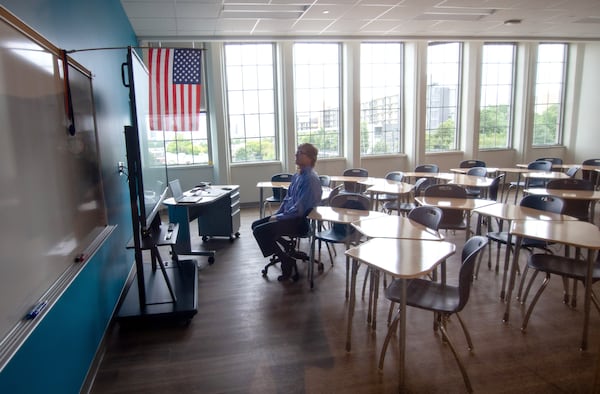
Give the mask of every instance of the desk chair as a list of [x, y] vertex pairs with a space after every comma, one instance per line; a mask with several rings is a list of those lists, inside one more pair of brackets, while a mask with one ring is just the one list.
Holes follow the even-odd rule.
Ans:
[[434, 164], [423, 164], [415, 167], [414, 172], [418, 172], [435, 173], [435, 174], [439, 173], [439, 166], [438, 166]]
[[[525, 332], [530, 317], [534, 307], [542, 293], [547, 286], [552, 274], [561, 275], [565, 281], [565, 278], [572, 279], [576, 281], [580, 281], [585, 284], [587, 273], [587, 262], [578, 257], [572, 258], [562, 256], [542, 254], [533, 254], [528, 258], [527, 266], [535, 270], [535, 272], [543, 272], [546, 274], [544, 280], [535, 295], [527, 311], [522, 324], [521, 330]], [[592, 267], [592, 284], [600, 280], [600, 252]], [[599, 313], [600, 307], [598, 298], [592, 289], [592, 301]], [[529, 288], [536, 275], [532, 275], [528, 288]], [[568, 299], [568, 293], [564, 296]]]
[[459, 167], [462, 168], [484, 167], [486, 167], [486, 163], [484, 161], [471, 159], [469, 160], [464, 160], [459, 163]]
[[[505, 202], [508, 201], [508, 197], [510, 193], [510, 190], [515, 189], [515, 193], [518, 193], [519, 188], [523, 188], [532, 187], [530, 188], [539, 187], [545, 187], [546, 180], [542, 179], [535, 179], [529, 180], [529, 178], [527, 182], [522, 181], [514, 182], [510, 182], [508, 191], [506, 194], [506, 198]], [[537, 171], [552, 171], [552, 162], [543, 160], [536, 160], [528, 164], [527, 169]], [[516, 201], [516, 196], [515, 197], [515, 203]]]
[[[582, 178], [588, 180], [594, 184], [596, 188], [597, 188], [599, 184], [598, 182], [600, 173], [596, 172], [597, 171], [583, 170], [582, 168]], [[591, 166], [595, 166], [600, 168], [600, 158], [596, 159], [587, 159], [583, 161], [582, 165]]]
[[[472, 167], [468, 169], [466, 174], [469, 175], [482, 177], [486, 177], [487, 175], [487, 171], [485, 167]], [[482, 190], [481, 188], [473, 187], [466, 187], [465, 189], [469, 198], [480, 198], [482, 194]]]
[[319, 175], [319, 179], [322, 187], [330, 187], [331, 183], [331, 179], [329, 175]]
[[[332, 245], [342, 243], [348, 248], [351, 244], [357, 244], [360, 240], [361, 234], [349, 224], [337, 223], [333, 223], [330, 228], [324, 229], [315, 233], [315, 240], [318, 241], [318, 262], [321, 258], [321, 248], [322, 242]], [[330, 202], [331, 207], [354, 209], [368, 211], [371, 205], [370, 199], [364, 195], [360, 194], [342, 193], [334, 197]], [[349, 258], [346, 256], [346, 297], [348, 297], [349, 281]], [[331, 266], [334, 261], [330, 253]]]
[[[285, 189], [279, 188], [272, 188], [272, 196], [266, 198], [263, 204], [263, 212], [265, 212], [265, 209], [268, 205], [271, 215], [273, 212], [270, 204], [280, 204], [285, 197], [286, 193]], [[271, 176], [271, 182], [291, 182], [293, 174], [285, 173], [281, 173]]]
[[553, 157], [543, 157], [541, 158], [537, 158], [536, 161], [548, 161], [552, 163], [554, 165], [561, 165], [563, 164], [563, 160], [561, 158]]
[[418, 205], [414, 202], [414, 197], [421, 196], [424, 190], [429, 186], [437, 182], [432, 178], [419, 178], [415, 183], [413, 188], [406, 199], [398, 205], [398, 200], [390, 201], [383, 203], [383, 212], [390, 214], [394, 211], [399, 211], [399, 214], [405, 216]]
[[[591, 200], [565, 199], [564, 204], [563, 214], [575, 217], [580, 220], [586, 221], [590, 221], [590, 210]], [[571, 179], [557, 179], [549, 181], [546, 186], [547, 189], [572, 190], [581, 190], [594, 191], [594, 186], [590, 181], [583, 179], [569, 178]]]
[[569, 168], [568, 168], [565, 174], [571, 178], [574, 178], [577, 173], [581, 167], [579, 166], [573, 166]]
[[[438, 207], [426, 206], [418, 206], [408, 213], [408, 217], [409, 219], [437, 232], [439, 231], [439, 226], [441, 222], [443, 214], [442, 210]], [[395, 302], [391, 301], [390, 306], [388, 313], [388, 326], [391, 322]]]
[[[356, 182], [344, 182], [343, 193], [364, 193], [366, 189], [366, 185], [360, 184]], [[368, 177], [368, 170], [361, 168], [350, 168], [343, 171], [343, 176], [362, 177]]]
[[[469, 225], [466, 220], [466, 216], [464, 210], [442, 208], [443, 214], [439, 229], [448, 230], [467, 230]], [[436, 184], [428, 187], [424, 190], [423, 195], [426, 197], [437, 197], [460, 198], [467, 199], [467, 192], [463, 187], [453, 184]]]
[[[564, 205], [564, 200], [554, 196], [532, 195], [526, 195], [520, 202], [520, 206], [556, 213], [563, 213]], [[499, 228], [499, 231], [488, 231], [487, 237], [490, 242], [488, 245], [488, 267], [491, 267], [491, 242], [497, 242], [496, 265], [495, 271], [498, 272], [499, 268], [499, 258], [501, 245], [506, 245], [506, 248], [511, 248], [515, 246], [516, 240], [512, 236], [510, 245], [508, 245], [508, 233]], [[547, 253], [552, 254], [548, 243], [544, 241], [535, 239], [525, 238], [522, 241], [521, 248], [533, 253], [534, 249], [539, 249], [543, 250]], [[528, 271], [526, 266], [521, 275], [521, 281], [518, 292], [517, 298], [524, 302], [527, 293], [521, 298], [524, 282]]]
[[[396, 195], [388, 194], [377, 194], [376, 197], [375, 206], [378, 206], [379, 202], [385, 203], [390, 201], [397, 202], [398, 199]], [[386, 180], [390, 180], [398, 182], [402, 181], [404, 176], [403, 172], [399, 171], [391, 171], [386, 174], [385, 177]]]
[[[407, 283], [405, 305], [434, 312], [436, 323], [433, 330], [439, 329], [442, 334], [442, 340], [446, 342], [450, 348], [462, 374], [468, 392], [473, 392], [472, 387], [465, 368], [462, 363], [448, 334], [446, 327], [447, 322], [452, 314], [456, 315], [465, 335], [469, 350], [473, 349], [471, 338], [466, 326], [458, 313], [464, 309], [468, 301], [475, 263], [479, 252], [485, 247], [487, 240], [481, 236], [473, 236], [464, 245], [461, 256], [461, 265], [459, 273], [458, 285], [443, 284], [425, 279], [412, 279]], [[382, 370], [386, 351], [391, 337], [397, 328], [400, 314], [398, 312], [389, 326], [387, 335], [384, 341], [379, 361], [379, 369]], [[403, 301], [402, 296], [401, 285], [398, 280], [394, 280], [386, 290], [385, 295], [390, 301], [399, 303]]]

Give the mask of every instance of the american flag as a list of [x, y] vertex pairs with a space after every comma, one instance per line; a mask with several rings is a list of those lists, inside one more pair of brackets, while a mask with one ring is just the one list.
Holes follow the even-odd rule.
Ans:
[[201, 107], [201, 50], [195, 49], [151, 48], [149, 52], [150, 85], [150, 130], [199, 131], [199, 115]]

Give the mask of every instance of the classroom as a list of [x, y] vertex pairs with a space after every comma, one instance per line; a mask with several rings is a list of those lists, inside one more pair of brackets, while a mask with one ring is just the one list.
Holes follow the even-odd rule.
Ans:
[[[600, 87], [600, 4], [593, 0], [544, 2], [540, 1], [281, 1], [270, 11], [261, 11], [264, 2], [172, 0], [1, 0], [2, 17], [25, 29], [25, 36], [41, 39], [71, 59], [71, 77], [80, 69], [88, 70], [92, 91], [80, 101], [96, 116], [87, 120], [96, 131], [96, 152], [69, 147], [80, 164], [95, 166], [100, 177], [80, 192], [72, 181], [51, 175], [54, 169], [34, 148], [11, 151], [12, 143], [0, 144], [0, 178], [6, 186], [0, 195], [5, 231], [3, 266], [27, 252], [9, 243], [13, 221], [30, 223], [24, 231], [52, 233], [51, 222], [80, 231], [80, 225], [106, 225], [101, 246], [89, 257], [81, 252], [78, 269], [51, 304], [37, 304], [28, 314], [31, 328], [11, 355], [0, 353], [0, 393], [211, 392], [463, 392], [468, 391], [451, 352], [432, 328], [431, 314], [408, 312], [404, 384], [398, 384], [398, 339], [391, 339], [383, 372], [377, 370], [389, 303], [380, 290], [377, 327], [367, 327], [368, 297], [356, 296], [353, 324], [346, 329], [349, 301], [343, 297], [346, 274], [344, 248], [320, 250], [323, 268], [299, 260], [300, 279], [293, 283], [277, 283], [277, 267], [270, 267], [268, 277], [260, 274], [268, 259], [262, 256], [251, 233], [250, 223], [277, 207], [263, 202], [275, 189], [256, 186], [279, 173], [296, 173], [295, 156], [299, 143], [313, 141], [321, 150], [315, 169], [320, 175], [341, 176], [346, 169], [366, 169], [369, 177], [380, 180], [393, 171], [408, 173], [423, 164], [436, 164], [440, 174], [452, 174], [464, 160], [476, 159], [495, 169], [516, 169], [542, 158], [560, 158], [583, 178], [581, 167], [587, 159], [599, 159], [597, 106]], [[133, 122], [123, 68], [131, 48], [149, 68], [151, 48], [199, 49], [202, 57], [199, 131], [148, 133], [158, 169], [166, 169], [169, 181], [178, 179], [184, 192], [204, 183], [219, 186], [241, 210], [231, 227], [203, 236], [185, 219], [186, 238], [216, 252], [192, 256], [197, 272], [197, 312], [185, 326], [120, 331], [117, 316], [129, 289], [135, 288], [136, 250], [131, 249], [132, 215], [125, 127]], [[576, 308], [562, 304], [562, 282], [556, 276], [531, 313], [526, 334], [519, 327], [527, 307], [498, 300], [503, 276], [487, 268], [488, 250], [482, 251], [481, 266], [463, 317], [473, 336], [474, 350], [468, 353], [458, 322], [452, 317], [448, 327], [476, 392], [598, 392], [600, 381], [600, 319], [592, 302], [587, 349], [580, 351], [585, 289], [580, 285]], [[99, 219], [87, 210], [77, 218], [64, 218], [66, 210], [46, 213], [42, 204], [15, 203], [15, 193], [40, 192], [52, 189], [48, 206], [64, 206], [62, 195], [92, 199], [104, 208]], [[462, 230], [444, 232], [444, 241], [457, 246], [449, 262], [457, 266], [466, 240]], [[26, 107], [30, 85], [24, 82], [16, 94], [3, 93]], [[10, 306], [11, 285], [16, 291], [21, 282], [5, 283], [0, 315]], [[522, 173], [505, 171], [506, 203], [519, 195], [507, 186]], [[0, 319], [0, 333], [27, 309], [29, 304]], [[27, 125], [2, 121], [5, 137]], [[156, 207], [163, 221], [174, 219], [167, 203]], [[470, 218], [473, 231], [486, 211], [478, 206]], [[8, 64], [3, 64], [1, 87], [12, 85]], [[91, 171], [88, 167], [62, 178], [80, 179]], [[590, 222], [596, 232], [600, 213], [590, 210]], [[363, 289], [363, 267], [356, 278], [356, 294]], [[343, 346], [352, 326], [352, 352]], [[505, 308], [512, 311], [510, 324], [501, 321]], [[75, 105], [81, 91], [73, 84]], [[174, 252], [161, 248], [165, 261]], [[203, 214], [210, 225], [220, 220]], [[457, 272], [449, 272], [449, 281], [457, 279]], [[3, 52], [12, 44], [3, 38]]]

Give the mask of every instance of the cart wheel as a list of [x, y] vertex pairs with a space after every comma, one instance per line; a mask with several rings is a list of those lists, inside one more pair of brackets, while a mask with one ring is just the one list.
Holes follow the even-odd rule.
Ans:
[[230, 235], [229, 238], [229, 240], [232, 244], [235, 239], [234, 236]]
[[239, 238], [240, 237], [240, 233], [238, 232], [236, 232], [235, 235], [236, 238]]
[[208, 258], [208, 262], [210, 266], [211, 265], [215, 262], [215, 258], [212, 256]]
[[267, 275], [267, 270], [265, 269], [264, 268], [261, 272], [263, 277], [266, 277]]
[[208, 236], [204, 235], [206, 236], [202, 236], [202, 241], [205, 242], [208, 240]]

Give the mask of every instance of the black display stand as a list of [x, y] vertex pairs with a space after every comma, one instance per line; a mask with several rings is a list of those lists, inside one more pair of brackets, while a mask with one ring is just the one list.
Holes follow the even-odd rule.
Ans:
[[[151, 261], [136, 265], [137, 272], [133, 281], [127, 292], [118, 314], [118, 320], [124, 323], [158, 319], [167, 320], [190, 320], [197, 312], [197, 266], [195, 260], [181, 260], [170, 262], [163, 262], [157, 247], [167, 245], [174, 246], [176, 242], [178, 233], [178, 226], [174, 225], [170, 232], [167, 225], [160, 225], [156, 235], [142, 239], [141, 250], [151, 250]], [[128, 248], [134, 248], [133, 243], [129, 243]]]

